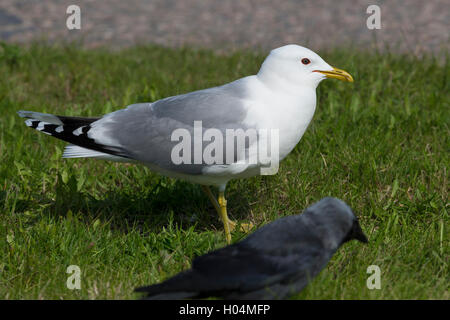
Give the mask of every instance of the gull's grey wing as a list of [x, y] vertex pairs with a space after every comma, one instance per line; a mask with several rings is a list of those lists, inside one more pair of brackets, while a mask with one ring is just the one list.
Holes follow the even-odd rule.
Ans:
[[246, 98], [246, 85], [245, 78], [243, 78], [222, 86], [196, 91], [181, 95], [170, 97], [156, 101], [153, 105], [154, 115], [158, 118], [168, 118], [176, 120], [187, 125], [192, 126], [194, 121], [202, 120], [204, 128], [237, 128], [246, 116], [246, 111], [243, 106], [243, 102]]
[[[187, 129], [193, 138], [194, 121], [202, 121], [203, 130], [214, 128], [220, 130], [225, 137], [225, 129], [245, 128], [242, 123], [246, 115], [246, 111], [244, 106], [245, 86], [240, 79], [227, 85], [167, 98], [151, 103], [134, 104], [124, 109], [106, 115], [92, 124], [86, 135], [97, 143], [113, 150], [120, 150], [122, 156], [155, 165], [166, 170], [191, 174], [200, 174], [204, 164], [183, 164], [175, 165], [171, 159], [172, 148], [180, 141], [171, 141], [171, 135], [175, 129]], [[192, 162], [194, 153], [192, 148]]]

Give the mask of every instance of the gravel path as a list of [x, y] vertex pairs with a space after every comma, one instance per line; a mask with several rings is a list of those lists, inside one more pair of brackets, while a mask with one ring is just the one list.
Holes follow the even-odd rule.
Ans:
[[[68, 40], [82, 40], [87, 47], [106, 45], [119, 47], [148, 42], [171, 46], [189, 45], [216, 48], [257, 47], [266, 49], [289, 43], [305, 44], [315, 50], [332, 46], [352, 44], [356, 46], [364, 46], [387, 43], [399, 51], [417, 53], [428, 51], [438, 52], [443, 49], [448, 50], [449, 38], [450, 0], [404, 0], [367, 1], [361, 0], [305, 0], [301, 1], [289, 0], [157, 0], [148, 1], [128, 0], [99, 0], [95, 1], [57, 0], [38, 1], [34, 0], [0, 0], [0, 40], [23, 43], [38, 39], [47, 39], [51, 41]], [[69, 31], [66, 27], [66, 8], [71, 4], [78, 4], [81, 9], [81, 30]], [[380, 5], [382, 29], [378, 30], [370, 30], [366, 27], [367, 7], [371, 4]]]

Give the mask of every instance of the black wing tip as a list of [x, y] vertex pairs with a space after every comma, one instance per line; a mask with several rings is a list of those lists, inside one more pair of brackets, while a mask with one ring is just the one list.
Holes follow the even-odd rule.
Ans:
[[26, 125], [31, 128], [51, 136], [75, 145], [91, 150], [125, 158], [131, 158], [123, 148], [108, 146], [96, 143], [95, 140], [88, 136], [88, 132], [91, 128], [90, 124], [71, 123], [62, 125], [54, 124], [32, 118], [31, 118], [26, 115], [23, 117], [28, 118], [25, 122]]

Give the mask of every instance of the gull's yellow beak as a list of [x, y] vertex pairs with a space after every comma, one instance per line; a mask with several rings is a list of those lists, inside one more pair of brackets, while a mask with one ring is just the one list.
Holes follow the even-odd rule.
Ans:
[[328, 78], [334, 78], [340, 80], [349, 82], [353, 82], [354, 81], [352, 77], [349, 73], [344, 70], [343, 70], [336, 68], [333, 67], [333, 70], [329, 71], [314, 70], [314, 72], [318, 72], [323, 74]]

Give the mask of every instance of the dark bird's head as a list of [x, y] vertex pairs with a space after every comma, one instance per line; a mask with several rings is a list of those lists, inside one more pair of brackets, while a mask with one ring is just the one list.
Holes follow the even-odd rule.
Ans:
[[366, 236], [363, 232], [359, 223], [358, 219], [354, 214], [351, 208], [343, 201], [336, 198], [326, 197], [309, 207], [307, 210], [311, 215], [315, 216], [315, 220], [322, 226], [324, 227], [324, 231], [330, 236], [336, 236], [329, 239], [339, 245], [354, 239], [364, 243], [369, 242]]

